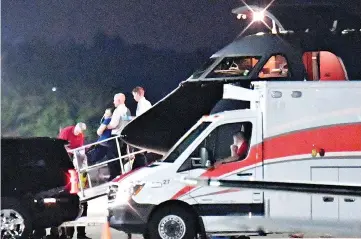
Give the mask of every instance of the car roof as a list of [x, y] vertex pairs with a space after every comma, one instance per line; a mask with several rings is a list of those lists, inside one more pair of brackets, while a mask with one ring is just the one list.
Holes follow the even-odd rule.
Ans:
[[8, 144], [17, 143], [53, 143], [66, 144], [67, 142], [66, 140], [58, 139], [59, 138], [45, 137], [1, 137], [1, 143], [10, 143]]

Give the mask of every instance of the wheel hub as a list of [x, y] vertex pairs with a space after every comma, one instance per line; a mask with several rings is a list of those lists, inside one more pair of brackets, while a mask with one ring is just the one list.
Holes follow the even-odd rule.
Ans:
[[1, 212], [1, 235], [2, 235], [1, 239], [10, 238], [15, 238], [20, 237], [23, 233], [25, 229], [25, 223], [23, 218], [20, 213], [14, 210], [10, 209], [2, 209]]
[[159, 224], [158, 229], [159, 234], [162, 239], [180, 239], [184, 237], [186, 230], [185, 221], [184, 223], [183, 219], [178, 216], [174, 215], [170, 215], [163, 217]]

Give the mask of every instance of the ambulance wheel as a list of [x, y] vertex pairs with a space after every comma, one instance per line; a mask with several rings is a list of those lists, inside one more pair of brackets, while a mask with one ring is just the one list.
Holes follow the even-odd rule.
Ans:
[[196, 238], [197, 233], [196, 228], [197, 223], [196, 218], [193, 213], [183, 208], [176, 206], [167, 206], [156, 211], [150, 219], [148, 225], [147, 235], [151, 239], [166, 239], [170, 238], [179, 239], [189, 239]]
[[27, 238], [31, 235], [32, 231], [32, 226], [30, 217], [26, 209], [21, 206], [17, 200], [7, 199], [3, 198], [1, 204], [1, 239], [12, 238]]

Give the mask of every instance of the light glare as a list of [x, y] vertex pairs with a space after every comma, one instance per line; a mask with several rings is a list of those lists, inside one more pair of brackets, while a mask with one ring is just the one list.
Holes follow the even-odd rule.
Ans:
[[264, 20], [264, 12], [262, 11], [258, 11], [260, 12], [254, 12], [253, 15], [253, 21], [259, 21], [257, 22], [262, 21]]

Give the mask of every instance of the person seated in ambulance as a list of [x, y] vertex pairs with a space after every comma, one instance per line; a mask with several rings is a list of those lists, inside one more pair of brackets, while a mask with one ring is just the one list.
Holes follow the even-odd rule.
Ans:
[[237, 161], [242, 160], [247, 156], [249, 145], [242, 131], [237, 131], [233, 136], [233, 141], [234, 143], [230, 146], [231, 152], [231, 156], [217, 161], [216, 163], [215, 161], [214, 167], [216, 167], [222, 164]]

